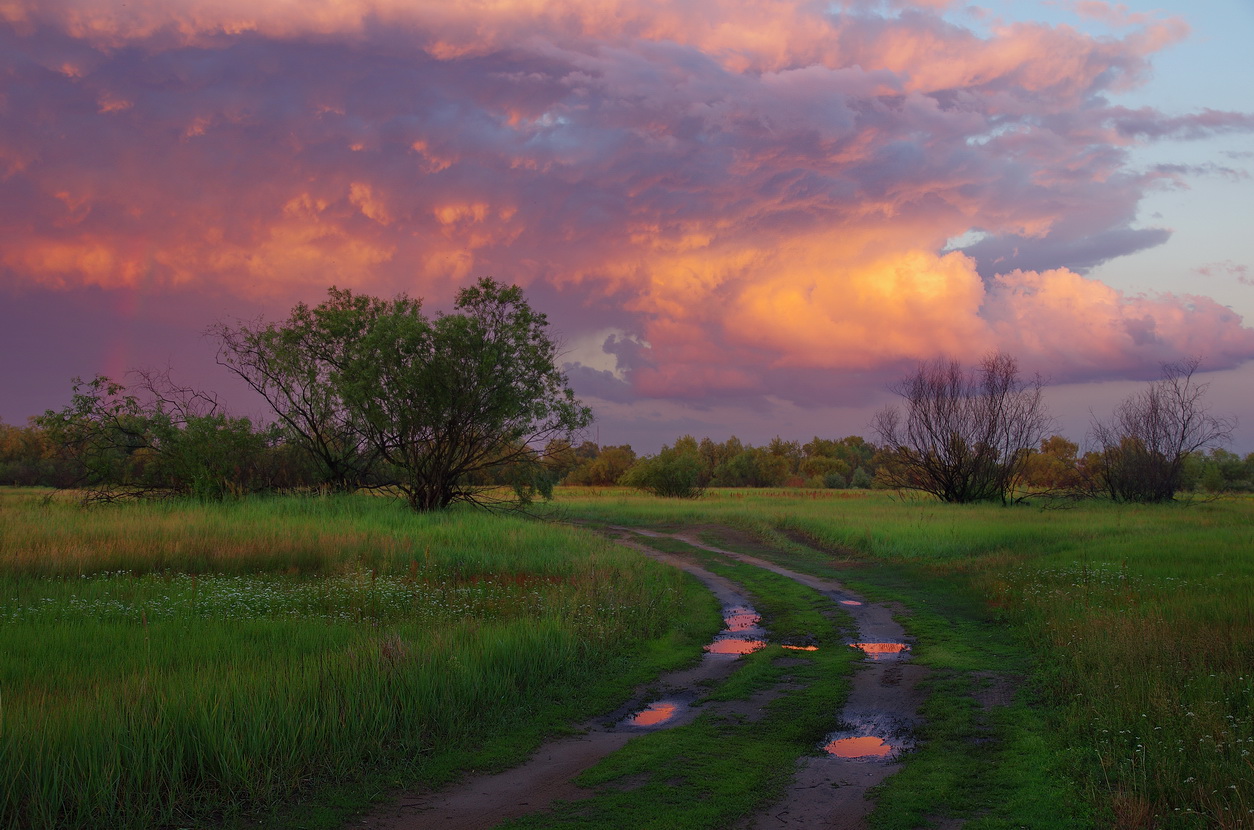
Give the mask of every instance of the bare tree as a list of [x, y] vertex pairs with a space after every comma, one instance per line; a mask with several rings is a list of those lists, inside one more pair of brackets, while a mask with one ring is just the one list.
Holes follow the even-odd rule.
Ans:
[[1161, 378], [1126, 399], [1117, 407], [1108, 421], [1093, 419], [1090, 436], [1098, 447], [1096, 469], [1097, 485], [1116, 501], [1161, 502], [1172, 500], [1181, 486], [1185, 461], [1191, 453], [1230, 441], [1236, 420], [1213, 415], [1205, 405], [1204, 397], [1209, 385], [1196, 382], [1194, 376], [1201, 364], [1198, 358], [1192, 357], [1178, 362], [1163, 364]]
[[883, 443], [881, 477], [894, 487], [927, 492], [947, 502], [1009, 501], [1023, 473], [1030, 451], [1041, 443], [1051, 423], [1042, 403], [1043, 381], [1037, 376], [1026, 382], [1020, 378], [1016, 359], [1002, 352], [986, 356], [977, 367], [967, 371], [957, 360], [943, 359], [921, 364], [913, 374], [892, 387], [905, 401], [905, 412], [890, 406], [878, 413], [872, 425]]

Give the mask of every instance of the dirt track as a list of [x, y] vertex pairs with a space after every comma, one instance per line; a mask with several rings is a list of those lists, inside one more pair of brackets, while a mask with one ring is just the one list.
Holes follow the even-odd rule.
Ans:
[[[405, 794], [352, 824], [373, 830], [481, 830], [514, 817], [543, 810], [558, 800], [574, 801], [594, 794], [573, 784], [572, 779], [643, 732], [683, 725], [705, 711], [732, 712], [753, 718], [772, 699], [769, 693], [737, 703], [700, 703], [701, 690], [735, 671], [735, 653], [707, 653], [696, 667], [659, 678], [662, 702], [675, 706], [672, 715], [656, 725], [640, 726], [630, 717], [658, 698], [637, 698], [619, 710], [581, 725], [582, 734], [545, 743], [524, 765], [494, 775], [471, 775], [453, 787], [437, 792]], [[870, 654], [854, 677], [851, 694], [838, 718], [849, 728], [831, 736], [832, 753], [870, 752], [850, 759], [831, 753], [801, 759], [789, 790], [781, 801], [740, 825], [741, 830], [772, 830], [776, 828], [862, 828], [871, 806], [865, 792], [899, 769], [898, 754], [908, 747], [921, 699], [916, 685], [926, 672], [910, 663], [908, 650]], [[818, 591], [852, 615], [858, 631], [857, 643], [908, 644], [889, 607], [869, 604], [834, 581], [797, 573], [757, 558], [707, 545], [693, 533], [665, 534], [616, 527], [622, 543], [695, 576], [721, 601], [728, 621], [747, 617], [733, 613], [750, 607], [748, 599], [735, 584], [704, 569], [688, 558], [660, 552], [630, 540], [631, 534], [672, 538], [787, 577]], [[751, 625], [731, 625], [740, 631], [724, 631], [719, 637], [733, 640], [766, 636]]]

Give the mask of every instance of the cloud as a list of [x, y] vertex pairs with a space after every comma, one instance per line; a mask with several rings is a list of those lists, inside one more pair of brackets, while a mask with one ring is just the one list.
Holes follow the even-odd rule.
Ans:
[[[0, 64], [8, 80], [0, 104], [0, 278], [9, 285], [213, 296], [279, 310], [297, 299], [316, 301], [330, 283], [387, 295], [402, 290], [446, 303], [457, 287], [484, 273], [519, 282], [570, 335], [617, 331], [598, 354], [571, 360], [571, 380], [608, 401], [650, 396], [690, 402], [775, 399], [840, 401], [887, 370], [940, 353], [971, 358], [999, 346], [1068, 379], [1119, 373], [1175, 353], [1205, 352], [1232, 366], [1254, 355], [1243, 321], [1202, 297], [1127, 297], [1083, 276], [1093, 265], [1167, 241], [1169, 230], [1136, 226], [1137, 207], [1151, 189], [1219, 169], [1200, 165], [1133, 169], [1129, 151], [1146, 143], [1254, 131], [1254, 115], [1212, 111], [1178, 114], [1113, 106], [1107, 98], [1146, 79], [1154, 53], [1187, 33], [1184, 24], [1089, 2], [1077, 10], [1118, 20], [1119, 36], [1091, 37], [1069, 27], [1000, 22], [983, 34], [956, 22], [947, 2], [843, 3], [779, 0], [742, 2], [485, 0], [472, 4], [383, 0], [329, 2], [13, 0], [0, 7]], [[982, 240], [951, 252], [946, 242], [973, 231]]]

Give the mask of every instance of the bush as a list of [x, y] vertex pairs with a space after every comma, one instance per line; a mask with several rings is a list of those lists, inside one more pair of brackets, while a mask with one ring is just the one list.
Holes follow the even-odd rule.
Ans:
[[705, 492], [700, 483], [702, 464], [700, 457], [665, 446], [657, 455], [640, 459], [621, 477], [620, 483], [661, 497], [682, 498], [698, 498]]

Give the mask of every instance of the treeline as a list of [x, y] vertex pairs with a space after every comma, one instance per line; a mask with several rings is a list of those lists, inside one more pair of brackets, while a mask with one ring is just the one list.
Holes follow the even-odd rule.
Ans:
[[[897, 489], [888, 472], [893, 454], [857, 435], [834, 440], [816, 437], [804, 444], [776, 437], [764, 446], [754, 447], [733, 436], [723, 443], [686, 435], [654, 455], [638, 457], [630, 445], [598, 445], [592, 442], [560, 448], [552, 454], [560, 484], [582, 486], [631, 486], [654, 490], [669, 477], [682, 490], [689, 481], [694, 496], [707, 487], [788, 487], [818, 489]], [[1017, 483], [1022, 490], [1041, 493], [1101, 494], [1108, 464], [1107, 455], [1098, 449], [1081, 454], [1079, 444], [1054, 434], [1027, 453], [1022, 477]], [[1239, 455], [1221, 448], [1190, 453], [1184, 461], [1181, 490], [1204, 493], [1254, 492], [1254, 453]]]
[[1052, 431], [1040, 377], [1022, 378], [1015, 358], [998, 351], [969, 367], [947, 357], [927, 362], [892, 386], [901, 403], [881, 409], [871, 425], [879, 445], [858, 436], [797, 442], [777, 437], [762, 447], [685, 435], [653, 455], [638, 457], [630, 446], [577, 442], [593, 419], [556, 365], [558, 350], [545, 316], [531, 308], [519, 288], [485, 278], [458, 292], [453, 313], [427, 315], [420, 300], [401, 295], [388, 300], [331, 288], [325, 301], [313, 307], [297, 304], [285, 320], [215, 325], [208, 332], [219, 342], [218, 363], [254, 389], [274, 415], [262, 426], [226, 412], [213, 394], [178, 386], [167, 373], [131, 372], [128, 386], [107, 377], [75, 381], [71, 404], [32, 419], [25, 428], [0, 424], [0, 482], [79, 489], [88, 501], [172, 495], [212, 499], [263, 491], [384, 489], [404, 498], [414, 510], [435, 510], [463, 501], [488, 506], [525, 506], [557, 485], [630, 486], [664, 497], [697, 497], [708, 487], [882, 488], [926, 493], [944, 502], [1017, 501], [1032, 493], [1147, 503], [1169, 501], [1180, 491], [1248, 491], [1254, 488], [1254, 454], [1242, 459], [1222, 448], [1231, 440], [1237, 421], [1208, 411], [1196, 357], [1162, 365], [1162, 376], [1120, 403], [1108, 418], [1093, 417], [1089, 453]]
[[621, 484], [636, 484], [650, 468], [677, 467], [690, 474], [692, 487], [757, 487], [870, 488], [874, 480], [876, 447], [857, 435], [835, 440], [816, 437], [805, 444], [776, 437], [763, 447], [747, 445], [734, 435], [722, 442], [685, 435], [654, 456], [639, 458], [629, 445], [600, 447], [591, 441], [549, 453], [560, 474], [560, 480], [567, 485], [607, 486]]
[[[115, 494], [169, 493], [212, 499], [252, 492], [344, 489], [327, 470], [277, 425], [260, 425], [216, 411], [196, 413], [180, 408], [146, 408], [136, 399], [125, 403], [125, 389], [102, 378], [76, 388], [77, 406], [31, 419], [24, 427], [0, 422], [0, 484], [64, 488], [109, 485]], [[638, 455], [630, 445], [551, 442], [542, 466], [550, 485], [651, 487], [669, 473], [694, 495], [707, 487], [788, 487], [818, 489], [894, 488], [885, 468], [892, 458], [881, 447], [857, 435], [834, 439], [816, 437], [804, 443], [775, 438], [763, 446], [752, 446], [733, 436], [723, 442], [685, 435], [653, 455]], [[1028, 453], [1021, 487], [1036, 492], [1084, 492], [1100, 480], [1104, 462], [1101, 451], [1080, 452], [1079, 444], [1055, 434]], [[1254, 492], [1254, 452], [1243, 456], [1218, 448], [1189, 454], [1183, 467], [1182, 490], [1204, 493]], [[390, 478], [386, 465], [375, 464], [364, 451], [358, 458], [349, 489], [387, 486]], [[512, 486], [521, 472], [504, 467], [476, 478], [482, 486]]]

